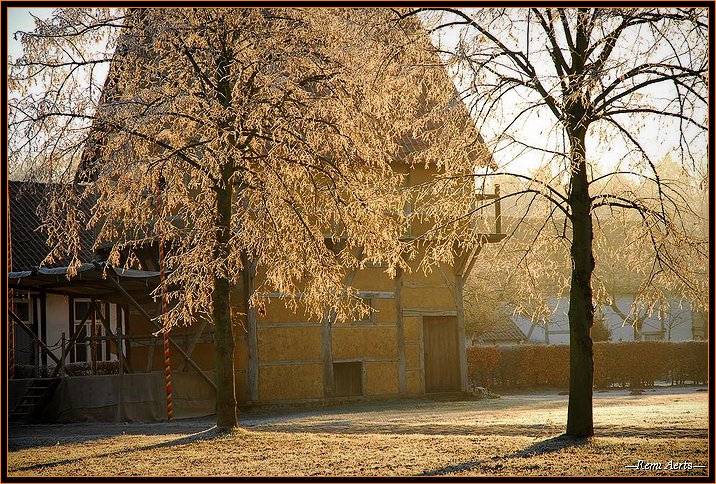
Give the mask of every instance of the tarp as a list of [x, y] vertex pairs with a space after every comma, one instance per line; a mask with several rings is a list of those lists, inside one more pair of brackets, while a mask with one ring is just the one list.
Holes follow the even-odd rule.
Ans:
[[[40, 416], [41, 421], [61, 423], [89, 421], [166, 421], [166, 399], [164, 373], [159, 372], [117, 375], [100, 375], [63, 378]], [[215, 414], [215, 396], [213, 388], [193, 372], [176, 372], [172, 374], [174, 413], [174, 418], [191, 418]], [[120, 381], [122, 390], [122, 404], [119, 408], [119, 397]]]
[[128, 302], [115, 287], [110, 278], [120, 283], [123, 288], [136, 300], [141, 303], [148, 302], [152, 299], [150, 293], [160, 284], [160, 273], [155, 271], [145, 271], [130, 269], [115, 268], [104, 262], [83, 263], [77, 270], [77, 275], [69, 277], [69, 267], [49, 268], [35, 267], [30, 271], [8, 272], [8, 279], [10, 288], [22, 290], [59, 294], [77, 297], [93, 298], [122, 304]]

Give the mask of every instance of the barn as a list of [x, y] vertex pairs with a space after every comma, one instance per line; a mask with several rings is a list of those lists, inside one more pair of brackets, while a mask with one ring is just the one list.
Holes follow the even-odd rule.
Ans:
[[[372, 264], [346, 272], [344, 286], [351, 286], [372, 310], [368, 317], [338, 324], [327, 314], [322, 318], [308, 318], [298, 302], [298, 309], [291, 309], [284, 293], [258, 293], [266, 302], [264, 311], [258, 312], [247, 301], [266, 278], [260, 267], [245, 270], [231, 297], [236, 316], [234, 367], [238, 405], [297, 404], [372, 398], [388, 398], [464, 392], [468, 390], [463, 301], [463, 283], [480, 251], [480, 246], [468, 249], [454, 248], [455, 264], [441, 265], [426, 273], [417, 267], [425, 250], [424, 246], [411, 263], [411, 269], [391, 277], [384, 266]], [[16, 320], [16, 334], [26, 332], [36, 347], [34, 376], [15, 392], [17, 405], [25, 404], [35, 416], [50, 420], [105, 419], [155, 420], [164, 418], [164, 384], [167, 365], [171, 368], [176, 417], [213, 413], [214, 335], [210, 321], [201, 321], [190, 327], [172, 329], [166, 348], [155, 322], [162, 306], [150, 294], [158, 284], [159, 252], [157, 242], [148, 242], [141, 250], [142, 271], [122, 270], [107, 263], [107, 247], [95, 247], [94, 262], [83, 265], [77, 277], [67, 278], [67, 268], [33, 269], [9, 273], [10, 287], [42, 302], [51, 295], [63, 298], [68, 303], [56, 311], [67, 315], [60, 317], [38, 302], [38, 325], [25, 328]], [[405, 174], [407, 187], [425, 184], [441, 174], [435, 165], [410, 164], [406, 161], [417, 146], [407, 139], [392, 165], [393, 171]], [[494, 199], [494, 231], [482, 233], [483, 244], [501, 240], [499, 193], [474, 192], [475, 201]], [[31, 406], [27, 397], [41, 374], [50, 378], [57, 389], [47, 391], [42, 405]], [[429, 220], [415, 219], [402, 238], [407, 241], [419, 239], [432, 227]], [[88, 364], [90, 375], [69, 374], [65, 364], [69, 355], [82, 356]], [[55, 324], [67, 327], [67, 344], [58, 349], [47, 346]], [[471, 126], [470, 116], [458, 100], [452, 109], [462, 110], [462, 125]], [[341, 241], [326, 233], [325, 244], [339, 251]], [[78, 319], [76, 299], [89, 301], [82, 318]], [[108, 375], [101, 374], [98, 358], [117, 364], [106, 366]], [[24, 244], [13, 227], [13, 251]], [[474, 181], [466, 175], [464, 183], [469, 190]], [[475, 156], [475, 164], [484, 163], [484, 157]], [[12, 220], [16, 227], [24, 222]]]

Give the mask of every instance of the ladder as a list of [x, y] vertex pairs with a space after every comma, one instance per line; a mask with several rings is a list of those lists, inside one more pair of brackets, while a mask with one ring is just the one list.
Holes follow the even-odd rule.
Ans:
[[36, 378], [32, 380], [25, 393], [15, 408], [10, 412], [9, 417], [10, 421], [21, 422], [19, 421], [31, 422], [38, 413], [50, 399], [60, 381], [60, 378]]

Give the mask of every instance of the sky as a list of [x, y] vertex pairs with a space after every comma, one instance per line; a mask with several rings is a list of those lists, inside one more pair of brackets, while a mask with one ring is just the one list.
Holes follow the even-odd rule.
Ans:
[[[30, 13], [42, 18], [50, 17], [53, 8], [34, 8], [30, 9], [10, 7], [8, 11], [8, 53], [13, 58], [18, 58], [22, 53], [22, 48], [20, 42], [14, 39], [13, 34], [19, 30], [26, 31], [34, 29], [34, 20]], [[650, 127], [646, 129], [646, 146], [653, 150], [653, 155], [656, 160], [663, 159], [672, 151], [672, 147], [678, 144], [677, 129], [670, 129], [660, 130], [656, 127]], [[501, 154], [497, 152], [495, 157], [498, 164], [507, 165], [512, 170], [522, 173], [527, 173], [540, 164], [538, 158], [533, 154], [517, 154], [513, 152], [504, 153], [504, 159], [501, 159]], [[520, 127], [520, 131], [529, 143], [538, 145], [545, 142], [543, 133], [550, 128], [544, 121], [531, 116]], [[604, 169], [610, 169], [623, 155], [624, 150], [617, 143], [611, 146], [605, 145], [606, 151], [598, 154], [600, 162]], [[490, 133], [482, 133], [489, 140]], [[454, 33], [455, 39], [458, 33]]]
[[[8, 37], [7, 41], [9, 55], [15, 59], [21, 55], [22, 49], [20, 42], [14, 39], [14, 33], [18, 31], [29, 31], [34, 29], [34, 20], [30, 14], [30, 9], [13, 7], [9, 7], [8, 10], [7, 23], [8, 21]], [[53, 8], [33, 8], [31, 10], [34, 15], [43, 18], [49, 17], [52, 12]]]

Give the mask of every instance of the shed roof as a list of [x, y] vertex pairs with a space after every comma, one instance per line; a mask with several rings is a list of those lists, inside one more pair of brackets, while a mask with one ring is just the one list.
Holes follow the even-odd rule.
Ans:
[[153, 301], [150, 294], [160, 283], [160, 272], [116, 268], [102, 262], [82, 264], [77, 270], [77, 274], [73, 277], [68, 277], [69, 267], [45, 268], [34, 267], [33, 270], [12, 272], [8, 274], [9, 286], [14, 289], [52, 293], [78, 297], [93, 298], [123, 304], [131, 301], [118, 290], [115, 281], [134, 299], [141, 304]]
[[494, 343], [517, 342], [527, 341], [527, 337], [524, 333], [513, 321], [510, 320], [505, 323], [498, 324], [492, 329], [485, 332], [479, 337], [479, 341], [483, 343]]

